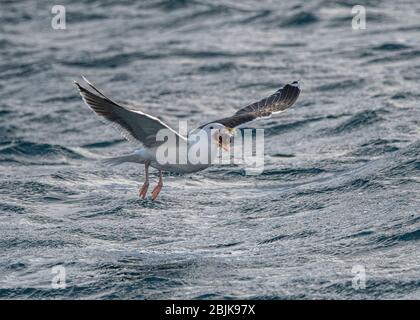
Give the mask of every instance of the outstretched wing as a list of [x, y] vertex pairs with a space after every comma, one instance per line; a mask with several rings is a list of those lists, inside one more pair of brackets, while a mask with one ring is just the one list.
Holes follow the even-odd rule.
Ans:
[[140, 111], [130, 110], [116, 103], [107, 97], [102, 93], [85, 78], [83, 78], [86, 82], [96, 93], [91, 92], [83, 87], [77, 82], [75, 82], [84, 101], [90, 109], [91, 109], [114, 127], [128, 140], [141, 143], [146, 147], [154, 147], [163, 143], [163, 141], [156, 141], [156, 136], [159, 130], [166, 129], [174, 133], [177, 139], [186, 140], [185, 137], [180, 136], [179, 134], [159, 119]]
[[245, 107], [236, 112], [233, 116], [220, 119], [212, 122], [213, 123], [219, 123], [229, 128], [233, 128], [248, 122], [261, 118], [270, 117], [271, 115], [285, 110], [293, 105], [297, 99], [300, 93], [299, 81], [294, 81], [293, 83], [287, 84], [272, 95], [259, 101]]

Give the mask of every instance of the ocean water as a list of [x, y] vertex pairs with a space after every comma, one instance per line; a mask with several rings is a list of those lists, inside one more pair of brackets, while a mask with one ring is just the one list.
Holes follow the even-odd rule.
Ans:
[[[203, 0], [119, 1], [59, 1], [66, 9], [66, 30], [52, 29], [52, 1], [0, 1], [0, 298], [39, 299], [179, 299], [420, 299], [419, 109], [420, 55], [420, 3], [416, 1], [207, 1]], [[111, 128], [103, 125], [83, 103], [72, 82], [83, 74], [113, 99], [133, 105], [164, 120], [177, 129], [179, 120], [187, 120], [190, 128], [222, 116], [270, 94], [289, 81], [303, 80], [302, 93], [293, 108], [271, 118], [250, 124], [252, 128], [265, 128], [265, 170], [261, 175], [249, 176], [238, 166], [218, 166], [187, 176], [164, 174], [164, 187], [156, 202], [138, 199], [137, 193], [144, 177], [142, 165], [128, 164], [110, 168], [99, 163], [105, 157], [127, 153], [136, 148]], [[352, 30], [352, 8], [356, 3], [366, 7], [366, 29]], [[65, 288], [54, 286], [56, 265], [64, 276]], [[156, 170], [152, 173], [152, 185], [157, 182]]]

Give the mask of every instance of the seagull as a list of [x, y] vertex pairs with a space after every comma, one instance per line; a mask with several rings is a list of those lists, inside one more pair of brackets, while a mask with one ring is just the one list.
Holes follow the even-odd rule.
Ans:
[[[178, 173], [194, 173], [208, 168], [211, 164], [216, 151], [228, 150], [234, 133], [234, 129], [246, 123], [262, 118], [267, 118], [274, 114], [284, 111], [295, 103], [300, 93], [300, 81], [294, 81], [284, 86], [271, 95], [261, 100], [246, 106], [230, 116], [206, 123], [189, 132], [185, 138], [159, 119], [142, 111], [132, 109], [128, 106], [124, 106], [107, 97], [82, 75], [90, 91], [75, 81], [74, 82], [85, 104], [103, 120], [115, 128], [128, 140], [137, 144], [141, 147], [130, 154], [107, 159], [104, 162], [111, 165], [116, 165], [127, 162], [133, 162], [143, 164], [145, 169], [145, 180], [139, 191], [139, 198], [145, 199], [149, 185], [149, 167], [157, 169], [159, 174], [159, 179], [151, 194], [152, 201], [156, 199], [163, 186], [162, 171]], [[197, 163], [187, 159], [186, 163], [174, 162], [162, 163], [158, 158], [159, 149], [165, 142], [157, 138], [161, 130], [171, 133], [175, 138], [169, 146], [170, 151], [188, 150], [194, 146], [200, 133], [204, 132], [208, 138], [207, 145], [209, 149], [209, 161], [202, 163]]]

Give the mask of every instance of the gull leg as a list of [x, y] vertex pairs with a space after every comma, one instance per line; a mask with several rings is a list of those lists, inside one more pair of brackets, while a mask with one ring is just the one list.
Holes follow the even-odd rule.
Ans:
[[152, 194], [152, 200], [155, 200], [157, 197], [163, 186], [162, 173], [161, 169], [160, 171], [159, 169], [159, 181], [155, 188], [153, 189]]
[[149, 185], [149, 163], [146, 163], [145, 166], [145, 174], [146, 178], [144, 183], [142, 187], [140, 188], [139, 193], [139, 198], [140, 196], [143, 200], [145, 198]]

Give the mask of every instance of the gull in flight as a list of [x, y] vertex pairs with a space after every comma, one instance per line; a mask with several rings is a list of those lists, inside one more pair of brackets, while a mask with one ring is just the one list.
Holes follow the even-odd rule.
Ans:
[[211, 158], [205, 163], [196, 163], [187, 159], [185, 163], [162, 163], [158, 158], [157, 154], [159, 147], [166, 142], [156, 138], [160, 131], [165, 130], [173, 134], [175, 138], [169, 148], [176, 152], [183, 148], [187, 150], [193, 147], [197, 140], [196, 133], [204, 131], [208, 139], [207, 144], [210, 156], [216, 154], [219, 149], [228, 150], [235, 128], [245, 123], [253, 121], [259, 118], [266, 118], [274, 114], [285, 110], [294, 104], [300, 93], [299, 81], [295, 81], [284, 86], [268, 97], [247, 106], [239, 110], [231, 116], [207, 123], [188, 133], [187, 138], [181, 135], [157, 118], [141, 111], [131, 109], [112, 100], [106, 96], [87, 80], [84, 76], [83, 79], [91, 90], [87, 89], [74, 81], [86, 105], [104, 120], [118, 130], [128, 140], [136, 143], [142, 147], [128, 155], [111, 158], [105, 161], [110, 164], [116, 165], [126, 162], [133, 162], [143, 164], [145, 168], [145, 181], [139, 191], [139, 197], [145, 198], [149, 185], [149, 166], [159, 170], [159, 179], [158, 183], [151, 193], [152, 200], [156, 199], [163, 186], [162, 171], [166, 171], [178, 173], [191, 173], [203, 170], [212, 164]]

